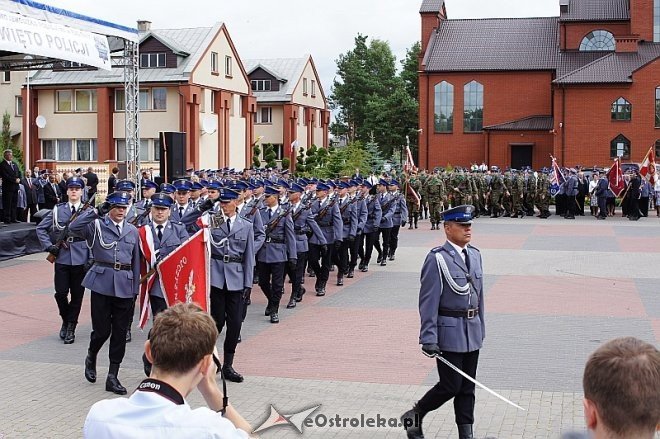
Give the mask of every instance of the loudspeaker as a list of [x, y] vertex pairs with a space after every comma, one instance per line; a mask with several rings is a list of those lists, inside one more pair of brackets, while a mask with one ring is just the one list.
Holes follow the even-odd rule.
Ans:
[[160, 175], [164, 178], [166, 182], [171, 182], [179, 178], [185, 177], [186, 173], [187, 154], [186, 153], [186, 132], [160, 132]]
[[40, 210], [35, 213], [35, 214], [31, 216], [31, 222], [36, 224], [38, 225], [45, 216], [51, 212], [51, 209], [40, 209]]

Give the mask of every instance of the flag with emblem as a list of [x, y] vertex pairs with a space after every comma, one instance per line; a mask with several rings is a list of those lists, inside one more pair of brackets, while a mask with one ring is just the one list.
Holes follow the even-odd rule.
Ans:
[[620, 166], [619, 160], [620, 159], [616, 158], [612, 166], [608, 172], [607, 175], [610, 190], [615, 194], [618, 198], [625, 188], [623, 173]]
[[657, 180], [656, 168], [655, 145], [653, 145], [649, 150], [646, 155], [641, 164], [640, 169], [640, 173], [642, 177], [646, 180], [653, 186]]
[[204, 230], [200, 230], [163, 259], [157, 266], [158, 273], [164, 297], [169, 307], [179, 303], [196, 303], [206, 311], [210, 311], [210, 286], [209, 253]]
[[550, 182], [550, 190], [552, 197], [556, 196], [560, 189], [560, 187], [566, 180], [557, 163], [555, 157], [551, 156], [552, 161], [551, 165]]
[[[408, 172], [417, 172], [418, 168], [415, 166], [413, 158], [409, 147], [406, 145], [406, 160], [404, 166], [404, 170]], [[411, 195], [416, 201], [417, 206], [420, 207], [421, 203], [421, 197], [407, 181], [405, 182], [406, 188], [404, 193]]]

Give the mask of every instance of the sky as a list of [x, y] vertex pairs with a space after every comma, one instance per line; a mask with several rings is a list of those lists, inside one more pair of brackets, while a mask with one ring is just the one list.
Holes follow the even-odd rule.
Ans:
[[[296, 58], [308, 54], [312, 55], [326, 95], [330, 95], [333, 81], [336, 75], [336, 58], [354, 47], [354, 39], [358, 33], [389, 42], [391, 49], [400, 61], [405, 55], [406, 49], [421, 38], [419, 8], [422, 0], [329, 0], [321, 1], [299, 0], [186, 0], [182, 1], [162, 0], [38, 0], [47, 4], [135, 28], [138, 19], [150, 20], [154, 29], [165, 28], [208, 27], [217, 22], [225, 23], [241, 59], [262, 58]], [[559, 15], [559, 0], [445, 0], [448, 18], [531, 17]]]

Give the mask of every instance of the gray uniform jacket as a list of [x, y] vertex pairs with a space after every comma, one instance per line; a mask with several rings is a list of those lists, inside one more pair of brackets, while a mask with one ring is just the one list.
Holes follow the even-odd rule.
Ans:
[[[461, 256], [450, 243], [446, 242], [443, 246], [432, 249], [427, 256], [422, 268], [419, 298], [419, 310], [421, 322], [420, 337], [420, 344], [428, 344], [437, 343], [441, 351], [465, 353], [475, 351], [481, 348], [485, 337], [482, 260], [479, 250], [469, 245], [467, 247], [470, 264], [470, 274], [473, 285], [469, 294], [459, 295], [451, 289], [446, 279], [442, 276], [436, 260], [436, 254], [440, 254], [446, 262], [450, 275], [459, 287], [468, 283], [468, 271]], [[478, 308], [478, 314], [474, 318], [439, 316], [440, 308], [448, 310], [464, 311], [468, 309]]]
[[397, 207], [397, 202], [394, 200], [392, 195], [388, 193], [384, 194], [378, 193], [377, 197], [382, 209], [382, 214], [380, 223], [379, 228], [392, 228], [394, 224], [393, 218]]
[[[296, 237], [296, 249], [297, 253], [309, 252], [309, 239], [314, 238], [319, 245], [323, 245], [328, 244], [321, 229], [315, 220], [315, 216], [311, 211], [311, 207], [307, 206], [300, 202], [298, 207], [292, 210], [292, 218], [294, 222], [294, 229]], [[308, 232], [312, 232], [312, 237], [308, 239]]]
[[[157, 232], [156, 224], [149, 220], [147, 224], [141, 227], [146, 227], [150, 229], [152, 233], [154, 245], [154, 249], [157, 253], [156, 258], [158, 262], [166, 256], [170, 254], [189, 238], [188, 234], [184, 225], [180, 223], [175, 223], [168, 221], [162, 232], [162, 240], [159, 240]], [[149, 294], [156, 297], [164, 298], [157, 272]]]
[[182, 219], [189, 213], [195, 209], [189, 204], [189, 203], [184, 206], [183, 207], [183, 215], [179, 215], [179, 207], [180, 207], [178, 203], [174, 203], [171, 208], [171, 213], [170, 220], [171, 220], [175, 222], [182, 222]]
[[395, 207], [395, 211], [393, 217], [393, 226], [401, 226], [405, 220], [406, 222], [408, 218], [408, 210], [405, 198], [399, 191], [394, 195], [395, 199], [394, 203]]
[[[51, 211], [47, 214], [37, 226], [36, 231], [43, 250], [47, 250], [49, 246], [55, 244], [60, 237], [61, 231], [65, 228], [71, 217], [70, 205], [67, 203], [60, 203]], [[75, 238], [69, 233], [70, 236], [61, 238], [68, 239], [60, 248], [56, 263], [66, 265], [85, 265], [92, 256], [83, 238]], [[57, 223], [54, 221], [57, 217]]]
[[[79, 215], [70, 225], [70, 234], [86, 239], [95, 262], [86, 274], [82, 284], [94, 292], [109, 296], [124, 298], [131, 298], [138, 294], [140, 275], [140, 260], [139, 237], [137, 228], [124, 220], [120, 236], [114, 224], [107, 215], [100, 219], [93, 209], [88, 209]], [[120, 264], [130, 269], [116, 269], [104, 264]]]
[[350, 237], [354, 238], [357, 233], [358, 220], [357, 211], [357, 202], [353, 202], [350, 198], [347, 197], [343, 202], [339, 198], [337, 202], [338, 204], [343, 225], [341, 239], [346, 240]]
[[566, 184], [566, 189], [565, 191], [566, 195], [571, 196], [577, 196], [578, 192], [578, 180], [576, 176], [572, 175], [567, 179]]
[[365, 199], [361, 195], [359, 196], [356, 195], [358, 199], [356, 200], [358, 222], [357, 229], [357, 233], [358, 235], [363, 233], [367, 220], [368, 212], [367, 205]]
[[235, 214], [231, 228], [231, 232], [228, 232], [226, 223], [216, 228], [211, 228], [211, 286], [224, 289], [225, 284], [229, 291], [241, 291], [245, 288], [251, 288], [255, 263], [254, 244], [254, 233], [252, 223], [248, 220]]
[[264, 229], [264, 225], [261, 217], [259, 208], [260, 202], [254, 198], [248, 203], [244, 204], [239, 213], [242, 218], [247, 219], [252, 223], [254, 235], [254, 254], [256, 254], [261, 248], [266, 238]]
[[382, 212], [380, 204], [376, 195], [369, 195], [365, 200], [367, 208], [367, 219], [363, 231], [365, 233], [372, 233], [378, 231], [382, 216]]
[[[321, 229], [325, 238], [326, 244], [332, 244], [336, 241], [341, 241], [343, 232], [343, 224], [339, 209], [338, 204], [327, 197], [325, 206], [321, 207], [322, 203], [318, 199], [312, 203], [311, 210], [315, 217], [317, 223]], [[325, 244], [317, 240], [314, 235], [310, 240], [309, 243], [319, 245]]]
[[279, 205], [278, 207], [269, 219], [269, 208], [263, 207], [260, 211], [261, 218], [265, 228], [266, 234], [265, 242], [257, 254], [257, 261], [265, 263], [272, 263], [285, 262], [290, 259], [297, 259], [296, 240], [291, 212]]

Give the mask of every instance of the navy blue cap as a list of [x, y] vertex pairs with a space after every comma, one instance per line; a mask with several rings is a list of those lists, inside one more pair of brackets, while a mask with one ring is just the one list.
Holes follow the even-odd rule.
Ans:
[[390, 184], [387, 181], [381, 178], [378, 183], [380, 185], [388, 186]]
[[305, 186], [311, 183], [310, 182], [310, 181], [304, 178], [299, 178], [297, 182], [300, 185]]
[[244, 181], [239, 180], [239, 181], [234, 182], [234, 183], [231, 187], [232, 190], [242, 191], [243, 190], [249, 189], [249, 184]]
[[209, 183], [208, 181], [204, 179], [200, 179], [199, 184], [203, 187], [208, 187]]
[[393, 179], [387, 184], [390, 186], [399, 186], [399, 183], [394, 179]]
[[256, 187], [264, 187], [265, 185], [264, 181], [262, 180], [256, 179], [258, 180], [254, 180], [253, 185]]
[[153, 181], [147, 179], [142, 182], [142, 189], [158, 189], [158, 185]]
[[304, 187], [297, 183], [293, 183], [289, 189], [290, 193], [291, 192], [303, 193], [305, 191]]
[[135, 185], [132, 181], [126, 180], [122, 180], [118, 182], [117, 182], [115, 186], [115, 191], [134, 191], [135, 189]]
[[265, 195], [279, 195], [280, 193], [280, 191], [276, 188], [272, 186], [265, 186]]
[[67, 185], [66, 183], [67, 188], [80, 188], [82, 189], [85, 185], [83, 180], [79, 177], [72, 177], [67, 180]]
[[224, 186], [218, 181], [212, 181], [208, 183], [207, 188], [210, 190], [217, 190], [219, 191]]
[[348, 182], [351, 187], [356, 187], [362, 182], [355, 179], [353, 179]]
[[327, 184], [327, 186], [334, 188], [338, 187], [337, 186], [334, 181], [330, 180], [328, 180], [326, 184]]
[[227, 188], [221, 188], [220, 190], [220, 194], [219, 198], [221, 202], [229, 202], [238, 198], [239, 196], [238, 192], [234, 190]]
[[205, 187], [199, 182], [192, 182], [190, 190], [193, 191], [201, 190]]
[[367, 189], [371, 189], [374, 186], [367, 180], [363, 180], [361, 184], [363, 186], [369, 188]]
[[472, 224], [473, 214], [475, 211], [475, 207], [472, 205], [461, 205], [459, 206], [445, 210], [442, 214], [442, 218], [444, 221], [448, 221], [460, 223], [465, 224]]
[[291, 188], [290, 187], [289, 183], [285, 180], [283, 179], [279, 179], [277, 183], [278, 185], [287, 189]]
[[318, 184], [317, 182], [316, 189], [318, 191], [326, 191], [330, 190], [330, 186], [327, 185], [327, 184], [320, 182]]
[[174, 181], [173, 184], [177, 191], [180, 191], [185, 192], [190, 191], [192, 185], [190, 181], [182, 179], [181, 179]]
[[348, 189], [350, 186], [351, 185], [347, 182], [342, 181], [336, 186], [340, 189]]
[[173, 194], [175, 191], [176, 193], [176, 189], [172, 184], [166, 183], [162, 183], [160, 189], [162, 193], [171, 194]]
[[112, 207], [119, 206], [127, 207], [130, 205], [130, 201], [132, 197], [128, 192], [122, 191], [117, 191], [107, 196], [106, 200]]
[[160, 192], [153, 195], [150, 198], [151, 201], [153, 206], [163, 207], [168, 208], [170, 208], [174, 201], [173, 200], [167, 193]]

